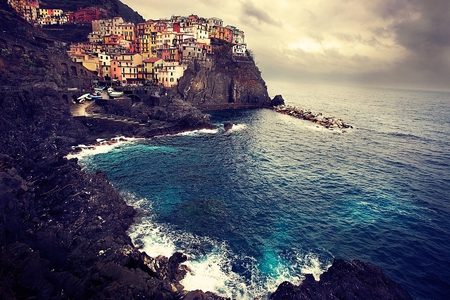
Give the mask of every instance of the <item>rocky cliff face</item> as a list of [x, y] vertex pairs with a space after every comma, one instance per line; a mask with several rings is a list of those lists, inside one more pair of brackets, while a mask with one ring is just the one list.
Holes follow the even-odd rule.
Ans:
[[[180, 90], [187, 101], [169, 95], [164, 105], [151, 107], [130, 101], [128, 106], [101, 105], [92, 108], [104, 113], [127, 114], [144, 122], [144, 126], [115, 120], [102, 121], [94, 118], [74, 118], [70, 113], [73, 97], [89, 86], [92, 74], [70, 61], [58, 45], [19, 19], [8, 7], [5, 0], [0, 0], [0, 7], [0, 83], [0, 299], [11, 299], [223, 299], [210, 293], [184, 291], [179, 282], [186, 271], [178, 268], [187, 258], [179, 252], [168, 258], [151, 258], [134, 246], [126, 232], [137, 214], [110, 185], [104, 173], [88, 174], [81, 170], [76, 161], [64, 158], [71, 146], [83, 141], [93, 141], [100, 134], [105, 137], [121, 133], [130, 134], [138, 132], [144, 136], [208, 125], [203, 115], [188, 103], [202, 104], [199, 99], [211, 99], [215, 104], [235, 103], [254, 106], [267, 106], [268, 98], [258, 71], [250, 64], [245, 64], [249, 70], [238, 64], [227, 69], [226, 63], [214, 71], [226, 87], [222, 87], [201, 69], [195, 70], [189, 80], [208, 83], [207, 88], [192, 89], [192, 93], [185, 82]], [[367, 268], [362, 268], [351, 276], [333, 275], [333, 281], [343, 289], [357, 293], [359, 285], [348, 285], [364, 273], [375, 280], [371, 288], [384, 285], [384, 281], [377, 281], [378, 273], [367, 273]], [[274, 299], [289, 298], [299, 288], [286, 284], [281, 286]], [[240, 90], [244, 84], [255, 85], [246, 91]], [[344, 266], [336, 266], [345, 273], [349, 273]], [[325, 288], [318, 285], [315, 289]]]
[[270, 107], [270, 99], [268, 95], [267, 88], [259, 70], [251, 57], [233, 57], [231, 53], [231, 44], [214, 44], [214, 56], [210, 56], [208, 62], [202, 62], [196, 61], [192, 62], [182, 78], [181, 78], [176, 90], [183, 99], [201, 109], [206, 110], [229, 108], [245, 108]]
[[[154, 259], [135, 249], [126, 231], [137, 214], [111, 186], [104, 173], [88, 174], [82, 171], [76, 161], [64, 158], [71, 146], [84, 141], [94, 141], [100, 131], [107, 136], [115, 136], [117, 128], [111, 130], [107, 127], [92, 128], [85, 122], [72, 116], [69, 108], [74, 105], [72, 99], [87, 90], [94, 76], [79, 65], [72, 63], [59, 43], [51, 40], [19, 18], [2, 0], [0, 8], [0, 116], [0, 299], [22, 299], [26, 298], [47, 299], [91, 299], [118, 298], [122, 299], [145, 298], [174, 299], [183, 295], [182, 286], [178, 283], [184, 272], [177, 267], [186, 259], [181, 253], [169, 258]], [[185, 125], [195, 126], [195, 113], [188, 108], [178, 111], [172, 107], [172, 119], [166, 118], [160, 112], [161, 125], [158, 130], [178, 128]], [[144, 127], [139, 125], [125, 126], [123, 122], [118, 122], [126, 133]]]

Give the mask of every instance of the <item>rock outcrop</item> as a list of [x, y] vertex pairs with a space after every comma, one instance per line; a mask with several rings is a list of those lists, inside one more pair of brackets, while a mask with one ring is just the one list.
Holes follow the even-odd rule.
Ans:
[[210, 55], [206, 61], [195, 61], [190, 64], [184, 75], [180, 80], [176, 90], [172, 92], [172, 96], [176, 91], [182, 99], [203, 110], [209, 110], [231, 108], [245, 108], [270, 107], [270, 99], [268, 95], [267, 88], [259, 70], [253, 60], [251, 56], [240, 57], [232, 55], [231, 45], [227, 43], [221, 43], [219, 44], [213, 44], [214, 55]]
[[285, 105], [285, 102], [282, 96], [283, 95], [276, 95], [271, 101], [271, 106], [274, 107], [282, 105]]
[[316, 281], [312, 275], [308, 275], [298, 287], [288, 282], [282, 283], [274, 293], [270, 296], [270, 300], [284, 300], [333, 299], [365, 299], [369, 300], [388, 299], [407, 300], [412, 299], [410, 295], [402, 289], [400, 285], [387, 278], [379, 268], [357, 260], [346, 262], [338, 258], [327, 271], [320, 276], [320, 281]]
[[211, 123], [208, 116], [190, 104], [179, 99], [174, 99], [167, 97], [161, 97], [158, 105], [149, 105], [140, 101], [134, 102], [130, 99], [110, 100], [98, 100], [87, 109], [87, 117], [82, 117], [78, 118], [90, 131], [92, 137], [96, 136], [109, 137], [112, 135], [120, 135], [142, 137], [149, 137], [164, 134], [173, 134], [189, 130], [204, 129], [213, 129], [217, 127]]

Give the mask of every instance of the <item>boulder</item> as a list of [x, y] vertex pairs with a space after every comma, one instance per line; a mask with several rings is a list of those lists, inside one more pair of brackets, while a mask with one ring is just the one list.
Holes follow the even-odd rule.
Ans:
[[281, 105], [285, 105], [285, 102], [282, 96], [283, 95], [276, 95], [271, 101], [271, 105], [272, 107]]
[[230, 122], [226, 122], [222, 125], [224, 125], [224, 128], [225, 132], [226, 132], [232, 129], [232, 128], [234, 124]]
[[271, 300], [292, 299], [292, 300], [323, 299], [364, 299], [368, 300], [385, 299], [413, 299], [399, 284], [387, 278], [380, 268], [358, 260], [347, 262], [341, 259], [336, 259], [330, 268], [320, 276], [320, 281], [316, 281], [312, 275], [306, 275], [302, 283], [298, 287], [288, 282], [283, 282], [278, 288], [270, 297]]

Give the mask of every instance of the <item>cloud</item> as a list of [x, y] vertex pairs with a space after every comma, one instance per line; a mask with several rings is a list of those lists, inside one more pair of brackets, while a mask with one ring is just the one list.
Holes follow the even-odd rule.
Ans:
[[242, 20], [247, 24], [251, 23], [255, 21], [260, 25], [264, 23], [271, 25], [281, 25], [281, 23], [270, 16], [265, 9], [261, 8], [264, 6], [257, 6], [251, 1], [245, 1], [242, 5]]
[[173, 15], [183, 15], [196, 14], [203, 17], [220, 17], [226, 25], [234, 25], [245, 32], [247, 45], [255, 54], [256, 60], [265, 78], [275, 77], [290, 80], [327, 80], [352, 83], [450, 89], [450, 0], [373, 0], [369, 1], [351, 0], [278, 0], [231, 0], [227, 1], [207, 0], [175, 0], [168, 2], [149, 2], [145, 0], [122, 0], [146, 18], [167, 18]]
[[450, 46], [450, 17], [450, 2], [446, 0], [429, 0], [427, 1], [415, 1], [420, 14], [417, 18], [406, 19], [399, 22], [395, 26], [395, 31], [397, 35], [397, 41], [402, 45], [415, 52], [419, 52], [431, 48], [435, 49]]
[[[450, 9], [450, 2], [446, 0], [429, 0], [425, 1], [415, 0], [402, 0], [400, 1], [385, 1], [390, 5], [385, 5], [383, 9], [378, 10], [382, 17], [389, 18], [393, 20], [391, 28], [396, 43], [400, 46], [404, 48], [404, 56], [396, 62], [394, 66], [385, 77], [396, 82], [407, 84], [427, 85], [436, 88], [449, 88], [450, 86]], [[380, 78], [379, 74], [373, 74], [370, 76]]]

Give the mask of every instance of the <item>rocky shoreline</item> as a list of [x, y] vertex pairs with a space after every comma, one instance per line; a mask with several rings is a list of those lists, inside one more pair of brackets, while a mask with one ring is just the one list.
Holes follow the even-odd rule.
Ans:
[[306, 110], [299, 108], [291, 106], [281, 105], [273, 106], [276, 112], [312, 122], [325, 128], [330, 130], [339, 129], [343, 132], [347, 129], [352, 129], [353, 127], [352, 125], [345, 123], [342, 119], [331, 116], [325, 116], [321, 113], [314, 113], [310, 110]]
[[[134, 245], [126, 232], [137, 216], [136, 210], [127, 204], [109, 182], [105, 173], [99, 171], [94, 174], [85, 173], [74, 159], [65, 158], [76, 144], [96, 144], [98, 137], [106, 139], [122, 136], [150, 137], [155, 135], [181, 132], [187, 130], [213, 127], [208, 117], [193, 105], [203, 105], [212, 98], [220, 95], [222, 103], [217, 102], [212, 105], [233, 103], [258, 107], [271, 107], [264, 84], [256, 67], [246, 72], [250, 64], [240, 65], [234, 62], [227, 69], [228, 59], [214, 73], [219, 82], [201, 70], [194, 70], [179, 87], [158, 106], [129, 101], [93, 106], [92, 116], [73, 116], [70, 111], [71, 99], [76, 96], [71, 89], [88, 90], [96, 76], [69, 59], [65, 53], [64, 44], [50, 39], [18, 17], [4, 1], [0, 1], [0, 45], [2, 49], [0, 57], [0, 82], [2, 87], [11, 86], [15, 89], [0, 89], [0, 299], [225, 299], [210, 292], [185, 291], [180, 282], [187, 271], [181, 266], [187, 257], [179, 252], [169, 257], [150, 257]], [[309, 275], [301, 286], [314, 293], [299, 299], [335, 299], [345, 291], [354, 298], [381, 295], [385, 298], [410, 299], [406, 292], [399, 293], [400, 287], [386, 280], [379, 269], [363, 264], [334, 262], [334, 272], [314, 285]], [[301, 288], [285, 283], [270, 297], [274, 299], [294, 299]], [[189, 80], [195, 80], [204, 90], [189, 92]], [[324, 285], [331, 280], [336, 289], [330, 290]], [[253, 83], [253, 90], [244, 90], [248, 82]], [[113, 115], [118, 117], [102, 119], [102, 115]], [[140, 120], [131, 123], [128, 118]], [[230, 90], [238, 91], [231, 95]]]

